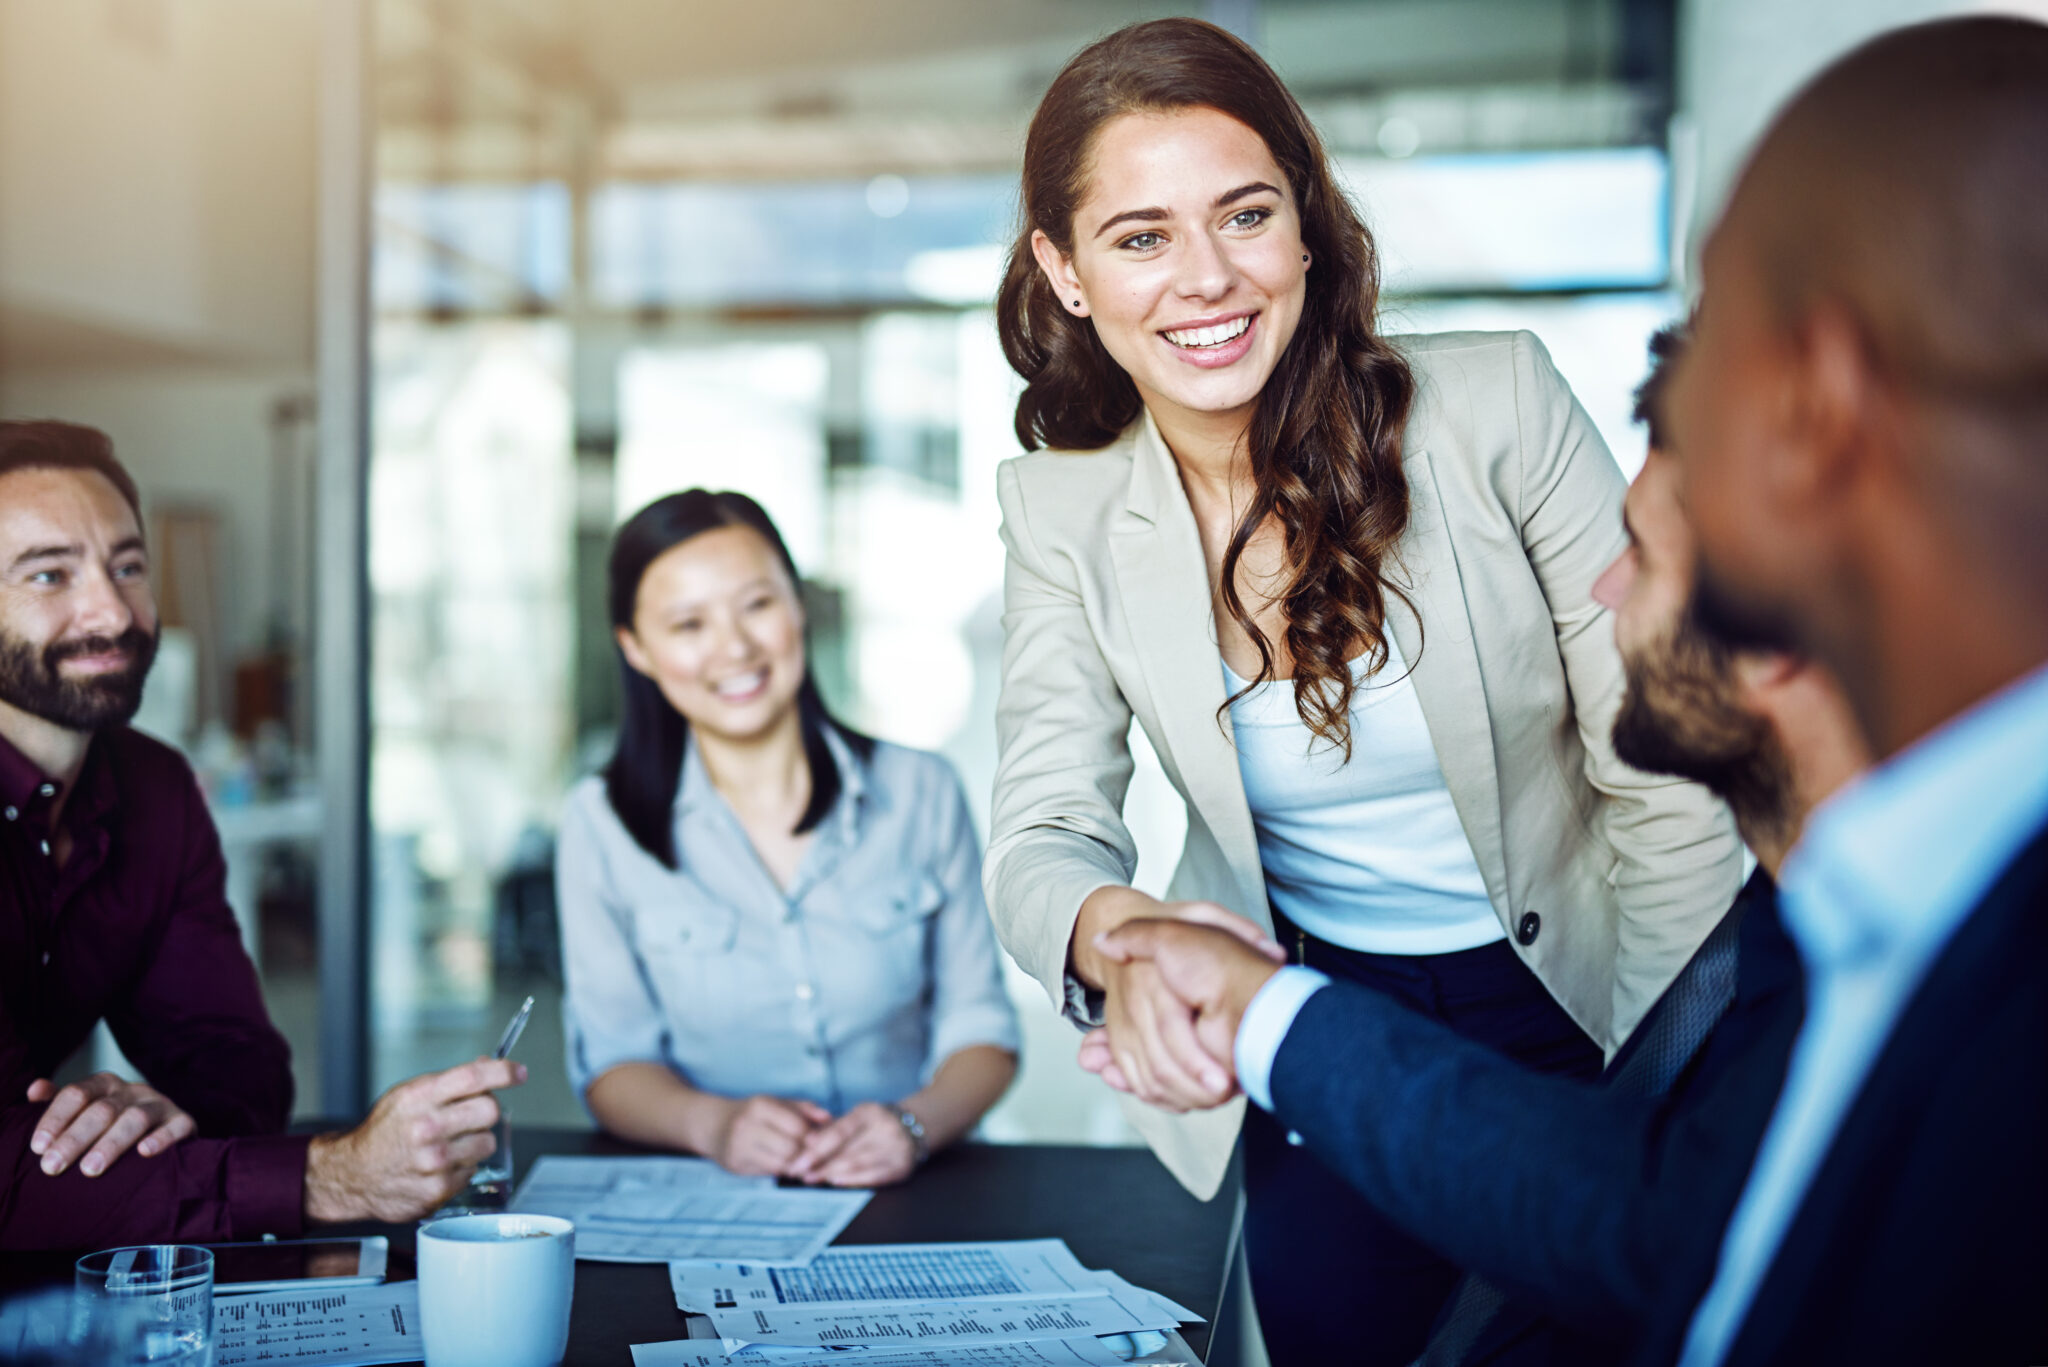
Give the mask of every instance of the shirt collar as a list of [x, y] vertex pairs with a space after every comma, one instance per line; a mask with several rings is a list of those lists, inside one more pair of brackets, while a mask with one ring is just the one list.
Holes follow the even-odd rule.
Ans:
[[[38, 766], [2, 736], [0, 739], [0, 807], [20, 813], [34, 812], [56, 801], [64, 785], [44, 774]], [[77, 789], [67, 809], [67, 824], [76, 830], [111, 809], [115, 794], [105, 750], [109, 747], [105, 733], [94, 735], [77, 783]]]
[[0, 803], [17, 811], [28, 810], [42, 795], [39, 790], [51, 783], [35, 764], [4, 738], [0, 736]]
[[2048, 666], [2041, 667], [1962, 714], [1853, 783], [1817, 808], [1784, 869], [1782, 911], [1809, 964], [1852, 961], [1939, 944], [1961, 923], [2048, 814], [2048, 710]]
[[[868, 764], [857, 755], [833, 726], [828, 723], [823, 726], [824, 740], [840, 775], [841, 791], [833, 813], [828, 813], [827, 822], [837, 823], [849, 844], [858, 837], [859, 817], [869, 786]], [[678, 824], [694, 809], [708, 802], [721, 801], [704, 765], [695, 737], [687, 738], [673, 815]]]

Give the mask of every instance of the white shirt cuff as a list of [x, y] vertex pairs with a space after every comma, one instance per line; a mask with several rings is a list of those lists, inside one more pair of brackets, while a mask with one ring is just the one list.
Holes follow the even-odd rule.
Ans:
[[1270, 1074], [1280, 1048], [1301, 1007], [1318, 990], [1331, 981], [1325, 974], [1302, 966], [1286, 966], [1273, 975], [1255, 995], [1241, 1019], [1234, 1046], [1235, 1066], [1240, 1086], [1250, 1100], [1268, 1112], [1274, 1110], [1270, 1089]]

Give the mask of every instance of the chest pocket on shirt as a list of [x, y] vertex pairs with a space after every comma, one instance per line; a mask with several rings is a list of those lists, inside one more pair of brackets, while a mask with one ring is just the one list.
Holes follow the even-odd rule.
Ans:
[[676, 955], [698, 957], [729, 954], [735, 941], [738, 919], [735, 909], [700, 894], [638, 909], [634, 930], [640, 951], [649, 957], [665, 959]]
[[853, 924], [875, 936], [890, 936], [910, 928], [923, 926], [946, 902], [945, 887], [929, 872], [920, 871], [881, 884], [870, 891], [849, 892], [845, 905], [846, 915]]
[[737, 911], [691, 888], [691, 895], [648, 902], [637, 909], [634, 926], [637, 951], [647, 984], [672, 1022], [716, 1018], [731, 1005], [726, 994], [744, 990], [743, 975], [735, 972], [733, 951], [738, 923]]

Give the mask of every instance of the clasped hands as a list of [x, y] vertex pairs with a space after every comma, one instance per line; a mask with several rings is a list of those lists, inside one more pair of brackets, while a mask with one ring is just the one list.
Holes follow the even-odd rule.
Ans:
[[875, 1102], [862, 1102], [838, 1117], [813, 1102], [760, 1095], [729, 1101], [709, 1156], [734, 1174], [785, 1177], [809, 1183], [845, 1187], [873, 1187], [906, 1179], [916, 1166], [916, 1144], [894, 1110]]
[[1285, 961], [1285, 951], [1255, 924], [1210, 902], [1159, 903], [1138, 893], [1117, 888], [1118, 899], [1142, 898], [1145, 905], [1125, 904], [1121, 909], [1139, 911], [1098, 932], [1091, 925], [1090, 909], [1114, 915], [1112, 907], [1086, 908], [1076, 930], [1072, 962], [1082, 977], [1105, 990], [1104, 1026], [1089, 1033], [1080, 1046], [1079, 1063], [1111, 1086], [1159, 1108], [1177, 1113], [1219, 1105], [1238, 1093], [1233, 1052], [1239, 1024], [1254, 995]]

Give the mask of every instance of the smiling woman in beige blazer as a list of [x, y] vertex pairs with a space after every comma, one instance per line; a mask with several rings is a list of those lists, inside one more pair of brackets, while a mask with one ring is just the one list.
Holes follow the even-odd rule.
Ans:
[[[1027, 136], [1021, 235], [997, 307], [1006, 353], [1027, 382], [1016, 425], [1027, 450], [999, 472], [1008, 564], [998, 766], [985, 883], [1000, 938], [1079, 1024], [1101, 1025], [1130, 1090], [1159, 1108], [1131, 1107], [1132, 1120], [1177, 1177], [1203, 1197], [1217, 1190], [1241, 1124], [1246, 1125], [1247, 1252], [1274, 1362], [1324, 1349], [1341, 1332], [1355, 1362], [1361, 1325], [1392, 1363], [1411, 1358], [1453, 1276], [1244, 1107], [1224, 1066], [1199, 1052], [1188, 1015], [1143, 964], [1113, 965], [1092, 948], [1095, 934], [1136, 915], [1201, 919], [1265, 944], [1278, 902], [1317, 928], [1280, 923], [1286, 953], [1379, 987], [1538, 1068], [1592, 1076], [1724, 911], [1741, 877], [1733, 823], [1704, 790], [1630, 771], [1609, 745], [1623, 677], [1607, 614], [1589, 596], [1594, 578], [1623, 548], [1621, 473], [1539, 342], [1525, 332], [1386, 339], [1374, 332], [1378, 269], [1369, 235], [1335, 185], [1313, 128], [1264, 62], [1220, 28], [1165, 19], [1122, 31], [1078, 55], [1049, 89]], [[1136, 852], [1121, 817], [1135, 716], [1187, 806], [1187, 843], [1164, 903], [1129, 888]], [[1343, 1311], [1319, 1323], [1307, 1307], [1319, 1300]]]

